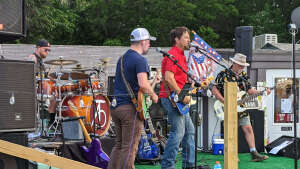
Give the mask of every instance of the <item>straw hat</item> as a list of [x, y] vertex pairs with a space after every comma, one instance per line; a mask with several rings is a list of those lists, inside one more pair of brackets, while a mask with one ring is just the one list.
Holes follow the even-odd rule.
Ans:
[[236, 53], [233, 58], [230, 58], [230, 60], [237, 64], [244, 66], [249, 66], [249, 65], [246, 61], [247, 56], [240, 53]]

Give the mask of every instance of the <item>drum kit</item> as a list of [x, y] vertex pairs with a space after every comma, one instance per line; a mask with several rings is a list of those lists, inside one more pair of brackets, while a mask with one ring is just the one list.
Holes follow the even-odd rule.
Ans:
[[[92, 68], [83, 67], [75, 60], [66, 60], [61, 57], [58, 59], [46, 61], [44, 63], [53, 66], [59, 66], [58, 70], [52, 73], [48, 72], [48, 78], [37, 78], [37, 100], [44, 100], [45, 105], [49, 107], [52, 102], [50, 101], [55, 99], [56, 105], [56, 115], [54, 123], [50, 125], [46, 132], [48, 133], [50, 130], [54, 131], [54, 135], [59, 133], [58, 127], [63, 119], [67, 118], [76, 117], [74, 110], [69, 103], [71, 101], [80, 115], [84, 117], [83, 121], [85, 126], [89, 133], [93, 133], [101, 136], [105, 134], [110, 127], [111, 120], [110, 111], [110, 103], [106, 93], [106, 84], [107, 78], [106, 67], [110, 59], [108, 58], [101, 59], [102, 63]], [[69, 69], [63, 67], [67, 65], [77, 65]]]

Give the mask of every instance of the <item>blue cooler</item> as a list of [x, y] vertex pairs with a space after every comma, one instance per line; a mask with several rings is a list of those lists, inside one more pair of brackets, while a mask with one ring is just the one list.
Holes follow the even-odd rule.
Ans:
[[212, 153], [215, 155], [224, 155], [224, 139], [213, 139], [212, 149]]

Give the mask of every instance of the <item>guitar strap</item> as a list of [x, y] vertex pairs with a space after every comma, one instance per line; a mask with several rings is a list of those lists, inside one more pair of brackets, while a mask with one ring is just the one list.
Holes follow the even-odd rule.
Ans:
[[120, 59], [121, 59], [120, 62], [121, 66], [120, 64], [121, 71], [121, 75], [124, 83], [126, 87], [126, 89], [130, 96], [131, 100], [135, 107], [135, 108], [139, 107], [137, 105], [137, 100], [135, 95], [129, 83], [126, 79], [124, 73], [123, 61], [124, 55], [122, 55]]
[[125, 163], [123, 165], [122, 169], [125, 169], [127, 165], [128, 159], [129, 158], [133, 143], [133, 137], [134, 137], [136, 121], [137, 115], [138, 110], [137, 109], [138, 105], [137, 107], [137, 100], [133, 91], [129, 83], [126, 79], [124, 73], [123, 61], [124, 55], [122, 55], [120, 59], [121, 59], [120, 62], [121, 75], [125, 85], [128, 93], [129, 93], [131, 100], [135, 107], [136, 111], [136, 113], [134, 117], [134, 125], [132, 129], [132, 133], [131, 138], [129, 149]]

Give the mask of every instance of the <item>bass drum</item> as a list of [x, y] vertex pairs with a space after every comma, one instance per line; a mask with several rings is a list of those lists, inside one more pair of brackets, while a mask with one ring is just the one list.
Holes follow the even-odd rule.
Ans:
[[73, 117], [75, 116], [74, 112], [71, 111], [70, 105], [67, 104], [69, 100], [73, 102], [73, 103], [76, 107], [80, 115], [85, 117], [85, 119], [83, 119], [84, 124], [86, 128], [89, 133], [93, 133], [94, 131], [94, 124], [96, 124], [96, 132], [94, 132], [100, 136], [101, 136], [105, 134], [109, 128], [111, 119], [110, 112], [110, 103], [107, 97], [103, 95], [96, 95], [95, 98], [95, 109], [96, 113], [95, 114], [96, 120], [94, 120], [93, 105], [93, 101], [92, 96], [84, 95], [80, 96], [70, 96], [65, 98], [63, 102], [62, 111], [62, 116], [67, 117]]

